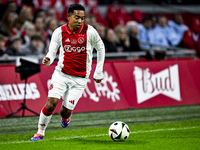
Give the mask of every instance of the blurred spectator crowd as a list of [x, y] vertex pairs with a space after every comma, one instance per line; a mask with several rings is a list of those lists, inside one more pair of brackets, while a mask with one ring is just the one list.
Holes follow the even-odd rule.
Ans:
[[[182, 47], [194, 50], [197, 52], [197, 56], [200, 56], [200, 18], [198, 15], [184, 14], [147, 14], [143, 13], [138, 10], [132, 10], [129, 14], [123, 6], [109, 5], [105, 16], [103, 17], [97, 6], [90, 8], [89, 12], [86, 12], [85, 23], [93, 26], [97, 31], [103, 40], [106, 49], [106, 53], [113, 52], [119, 53], [122, 52], [130, 52], [157, 49], [164, 51], [168, 50], [171, 47]], [[48, 47], [53, 31], [58, 27], [65, 24], [67, 21], [67, 8], [61, 13], [57, 11], [55, 7], [47, 8], [36, 8], [33, 6], [22, 4], [19, 7], [14, 1], [10, 0], [5, 4], [0, 4], [0, 56], [6, 58], [10, 56], [42, 55], [48, 51]]]

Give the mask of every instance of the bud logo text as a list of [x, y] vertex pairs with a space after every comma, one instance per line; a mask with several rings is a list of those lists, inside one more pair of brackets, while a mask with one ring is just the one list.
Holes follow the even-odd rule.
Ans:
[[166, 69], [155, 74], [151, 73], [149, 68], [145, 69], [145, 70], [138, 67], [137, 66], [135, 67], [134, 68], [133, 74], [135, 78], [136, 86], [137, 100], [138, 104], [139, 104], [151, 98], [160, 94], [166, 95], [167, 96], [178, 101], [181, 101], [180, 90], [179, 78], [178, 65], [176, 64], [177, 65], [170, 66]]

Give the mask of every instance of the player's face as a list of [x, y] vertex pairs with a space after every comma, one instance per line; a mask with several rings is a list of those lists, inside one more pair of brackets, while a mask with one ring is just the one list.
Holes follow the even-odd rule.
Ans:
[[79, 29], [83, 23], [84, 21], [85, 16], [85, 12], [81, 10], [74, 10], [74, 13], [70, 15], [68, 15], [68, 19], [69, 23], [68, 25], [71, 30], [75, 30], [74, 31]]

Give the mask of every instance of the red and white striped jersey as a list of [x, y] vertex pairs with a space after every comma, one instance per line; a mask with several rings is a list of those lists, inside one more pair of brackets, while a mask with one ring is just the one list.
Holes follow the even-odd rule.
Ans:
[[93, 54], [92, 53], [94, 47], [97, 51], [97, 65], [95, 70], [94, 77], [96, 79], [102, 79], [103, 77], [103, 65], [105, 57], [105, 48], [101, 38], [100, 37], [96, 30], [91, 26], [84, 23], [83, 23], [81, 27], [76, 31], [72, 31], [72, 30], [68, 28], [67, 24], [57, 28], [53, 33], [50, 43], [49, 48], [49, 50], [46, 56], [50, 58], [50, 62], [49, 65], [54, 61], [58, 49], [58, 47], [60, 51], [59, 56], [59, 60], [57, 65], [56, 68], [57, 69], [71, 76], [84, 77], [88, 78], [91, 70], [92, 58]]

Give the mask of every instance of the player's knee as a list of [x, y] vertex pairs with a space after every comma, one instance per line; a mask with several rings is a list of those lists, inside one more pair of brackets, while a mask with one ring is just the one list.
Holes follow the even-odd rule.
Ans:
[[51, 112], [52, 110], [53, 112], [56, 107], [59, 100], [60, 99], [54, 98], [48, 98], [47, 102], [45, 106], [46, 110]]

